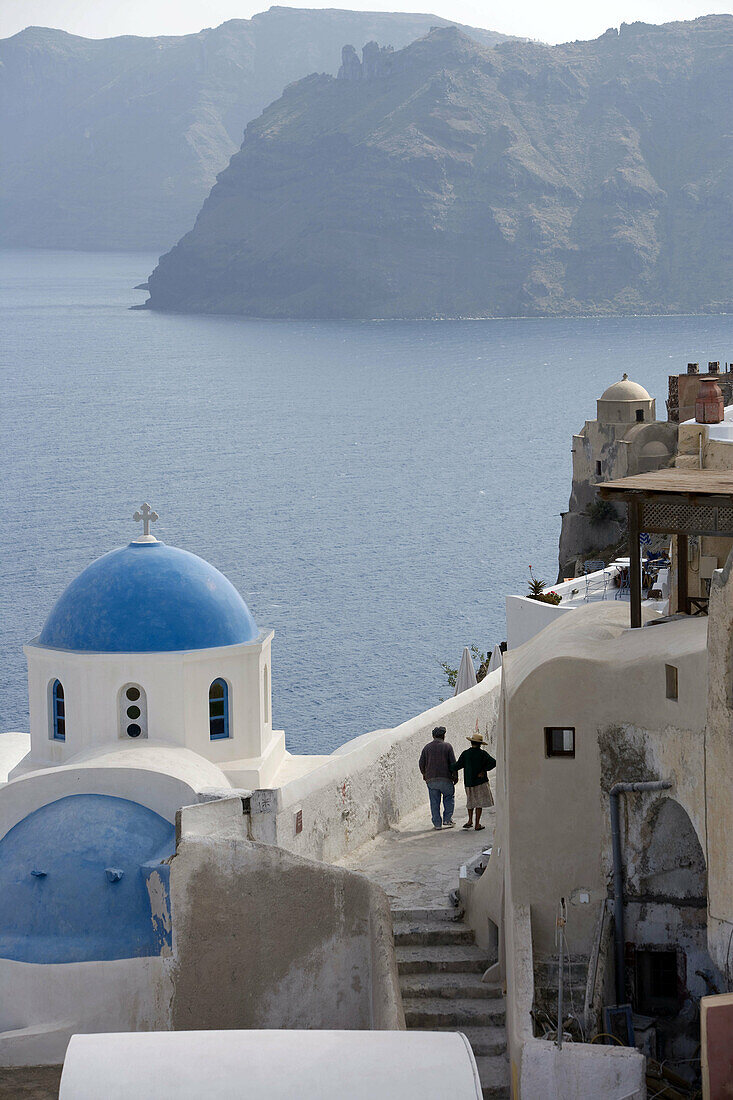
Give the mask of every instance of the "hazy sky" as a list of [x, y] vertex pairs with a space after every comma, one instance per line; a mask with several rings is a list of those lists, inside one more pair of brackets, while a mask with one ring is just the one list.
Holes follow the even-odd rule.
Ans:
[[[553, 42], [596, 37], [609, 27], [638, 20], [657, 23], [731, 10], [731, 1], [697, 0], [588, 0], [519, 0], [501, 5], [471, 0], [437, 0], [432, 4], [356, 0], [339, 5], [332, 0], [328, 3], [287, 4], [282, 6], [311, 7], [340, 7], [364, 10], [431, 12], [462, 23]], [[270, 5], [246, 0], [0, 0], [0, 37], [6, 37], [29, 25], [51, 26], [89, 37], [104, 37], [123, 34], [153, 35], [190, 33], [232, 18], [246, 18]]]

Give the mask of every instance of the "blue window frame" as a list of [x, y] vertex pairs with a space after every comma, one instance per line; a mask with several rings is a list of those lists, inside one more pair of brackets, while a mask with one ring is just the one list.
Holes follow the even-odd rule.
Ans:
[[209, 727], [211, 740], [225, 739], [229, 737], [229, 688], [225, 680], [218, 678], [211, 683], [209, 691]]
[[65, 707], [64, 690], [62, 685], [59, 680], [55, 680], [51, 692], [52, 702], [53, 739], [61, 741], [65, 741]]

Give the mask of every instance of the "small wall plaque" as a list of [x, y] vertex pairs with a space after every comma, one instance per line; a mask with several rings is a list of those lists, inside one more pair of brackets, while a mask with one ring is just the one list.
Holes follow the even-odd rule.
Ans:
[[301, 808], [295, 814], [295, 834], [297, 835], [302, 832], [303, 824], [303, 813]]

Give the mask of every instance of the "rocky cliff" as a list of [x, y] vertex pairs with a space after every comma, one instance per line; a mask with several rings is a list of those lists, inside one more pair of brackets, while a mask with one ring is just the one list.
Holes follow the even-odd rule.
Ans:
[[[343, 42], [364, 43], [375, 38], [399, 48], [445, 21], [437, 16], [281, 8], [275, 7], [248, 20], [234, 20], [189, 36], [147, 38], [128, 36], [104, 40], [84, 39], [53, 29], [32, 27], [0, 43], [0, 244], [79, 249], [163, 249], [169, 247], [188, 229], [220, 171], [240, 145], [245, 126], [292, 81], [316, 70], [335, 72]], [[491, 45], [505, 36], [467, 28], [478, 40]]]
[[152, 308], [281, 317], [434, 317], [719, 311], [733, 308], [730, 254], [733, 246], [733, 148], [729, 125], [733, 88], [733, 16], [713, 16], [686, 23], [623, 26], [594, 41], [551, 47], [512, 40], [486, 49], [455, 29], [439, 28], [398, 52], [368, 46], [361, 61], [352, 49], [344, 50], [339, 78], [313, 75], [291, 86], [246, 131], [244, 143], [209, 195], [191, 231], [160, 262], [150, 281]]

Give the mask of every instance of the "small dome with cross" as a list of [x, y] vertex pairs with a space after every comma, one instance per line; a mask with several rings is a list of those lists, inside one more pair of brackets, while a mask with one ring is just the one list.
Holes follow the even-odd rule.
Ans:
[[188, 651], [253, 642], [260, 632], [242, 597], [228, 579], [208, 562], [193, 554], [158, 541], [149, 533], [149, 522], [158, 517], [146, 504], [136, 517], [145, 521], [142, 537], [93, 561], [66, 589], [49, 615], [38, 639], [38, 645], [76, 652], [121, 653]]

